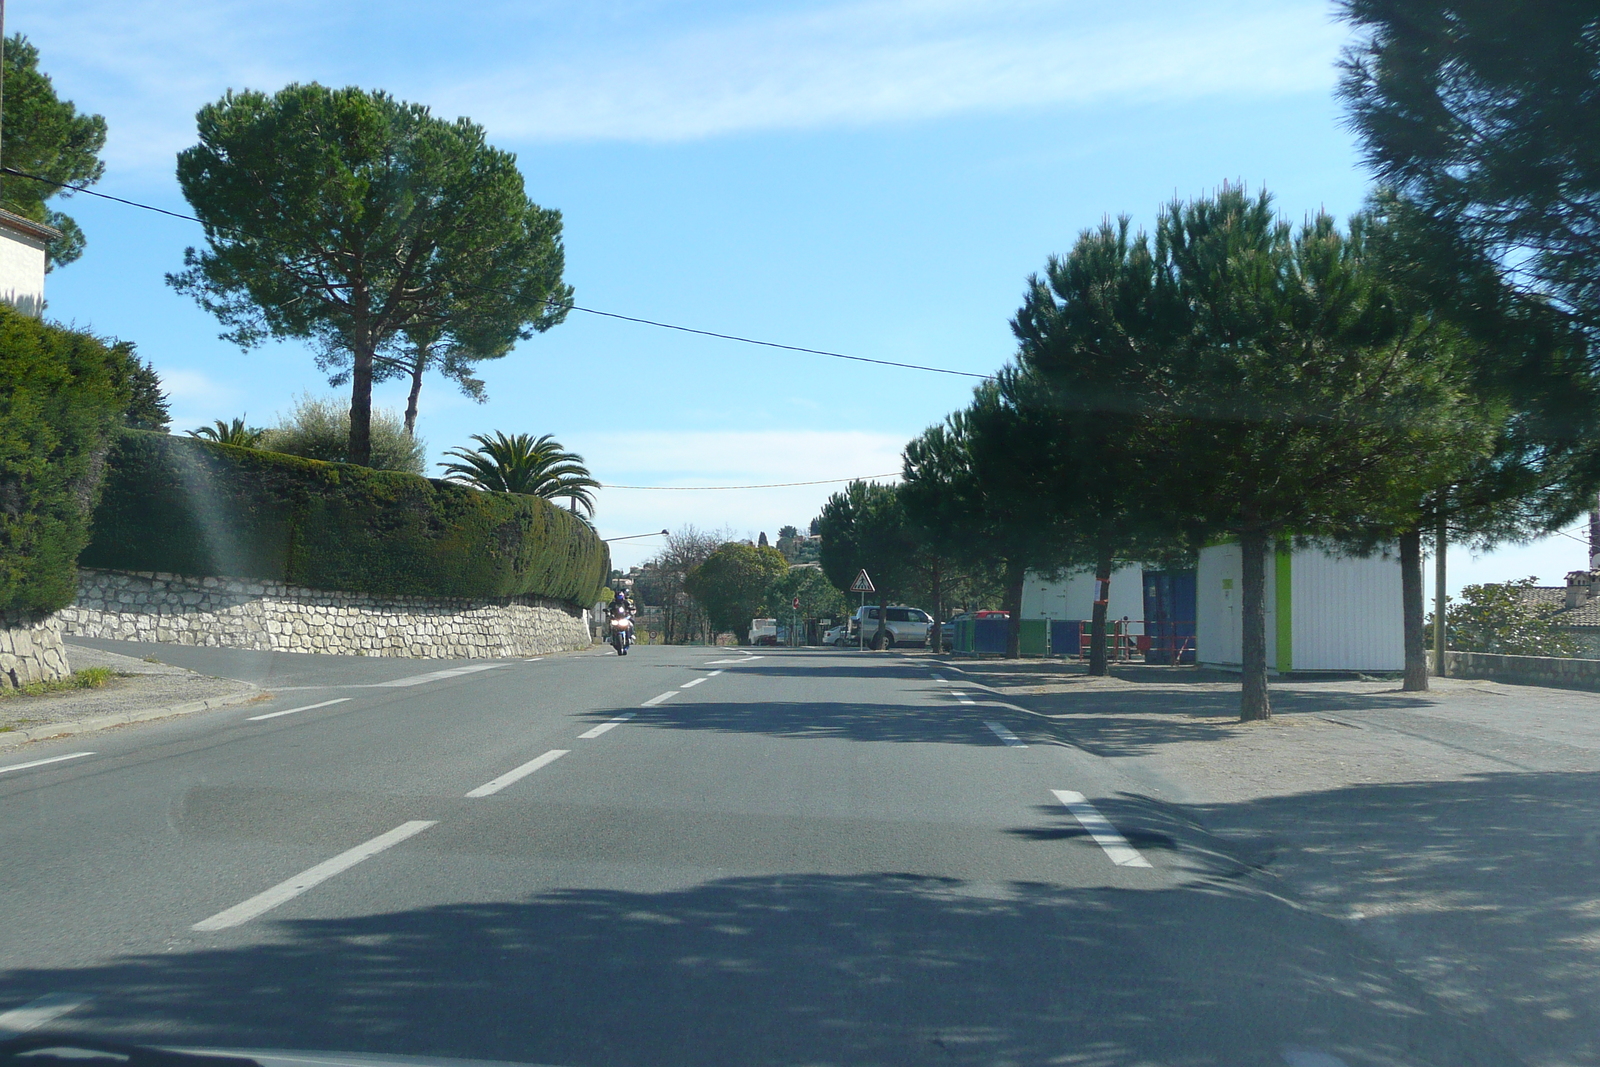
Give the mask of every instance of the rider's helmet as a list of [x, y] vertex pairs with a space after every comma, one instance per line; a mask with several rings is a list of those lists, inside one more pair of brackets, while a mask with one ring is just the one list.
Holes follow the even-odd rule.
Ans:
[[623, 603], [627, 600], [625, 591], [618, 590], [614, 596], [614, 602], [619, 603]]

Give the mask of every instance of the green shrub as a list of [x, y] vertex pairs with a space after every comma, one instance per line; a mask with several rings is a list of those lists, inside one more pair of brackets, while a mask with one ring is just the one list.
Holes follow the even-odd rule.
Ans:
[[386, 594], [476, 598], [538, 595], [581, 605], [592, 604], [610, 565], [608, 549], [582, 519], [539, 498], [486, 492], [411, 475], [135, 431], [122, 431], [110, 456], [105, 491], [94, 518], [94, 539], [81, 558], [85, 565], [111, 569], [270, 579], [313, 588]]
[[125, 357], [88, 334], [55, 327], [0, 305], [0, 611], [30, 614], [49, 613], [71, 602], [76, 592], [76, 559], [89, 538], [89, 516], [98, 487], [109, 436], [130, 406]]
[[[348, 403], [335, 397], [316, 398], [307, 393], [296, 402], [294, 413], [262, 434], [257, 447], [275, 452], [329, 462], [346, 462], [350, 419]], [[405, 434], [403, 418], [392, 412], [374, 408], [371, 418], [371, 469], [401, 471], [420, 475], [424, 472], [425, 450], [423, 441]]]

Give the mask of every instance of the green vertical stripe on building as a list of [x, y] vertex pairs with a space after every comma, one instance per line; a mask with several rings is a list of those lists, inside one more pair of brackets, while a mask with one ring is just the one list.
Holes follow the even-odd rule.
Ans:
[[1292, 548], [1287, 544], [1279, 544], [1276, 551], [1275, 564], [1276, 658], [1276, 670], [1281, 673], [1289, 673], [1293, 668], [1292, 589]]

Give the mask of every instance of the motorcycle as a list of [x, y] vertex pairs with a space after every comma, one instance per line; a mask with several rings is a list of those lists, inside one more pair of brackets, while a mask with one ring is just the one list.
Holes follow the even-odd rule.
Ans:
[[628, 648], [633, 642], [633, 621], [631, 617], [624, 615], [611, 617], [609, 621], [610, 627], [610, 641], [618, 655], [626, 655]]

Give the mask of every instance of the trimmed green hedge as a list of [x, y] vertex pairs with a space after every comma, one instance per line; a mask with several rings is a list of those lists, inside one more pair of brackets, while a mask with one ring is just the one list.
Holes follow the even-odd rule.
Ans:
[[478, 598], [535, 595], [581, 605], [592, 603], [610, 567], [607, 547], [580, 518], [537, 497], [479, 491], [409, 474], [326, 462], [139, 431], [123, 431], [110, 454], [104, 493], [94, 516], [94, 539], [81, 557], [83, 565], [110, 569], [269, 579], [313, 588], [395, 595]]
[[0, 611], [42, 615], [68, 605], [76, 594], [76, 559], [89, 538], [89, 515], [98, 487], [108, 438], [129, 406], [128, 354], [113, 350], [89, 334], [54, 327], [0, 304]]

